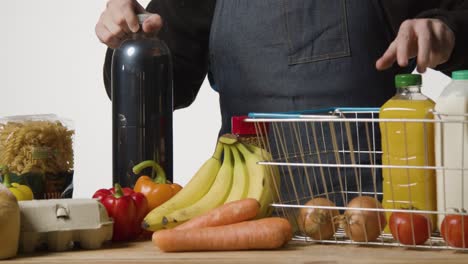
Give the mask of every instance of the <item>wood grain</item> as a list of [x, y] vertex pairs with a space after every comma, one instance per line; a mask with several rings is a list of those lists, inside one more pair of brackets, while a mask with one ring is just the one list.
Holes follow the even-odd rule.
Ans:
[[9, 263], [68, 263], [85, 264], [97, 263], [101, 264], [122, 263], [240, 263], [255, 263], [264, 264], [285, 263], [292, 264], [296, 263], [309, 264], [362, 263], [382, 264], [391, 263], [410, 263], [414, 264], [439, 263], [449, 264], [456, 263], [468, 263], [468, 253], [457, 252], [450, 250], [419, 250], [390, 247], [368, 247], [349, 245], [323, 245], [292, 243], [281, 250], [261, 251], [208, 252], [164, 253], [155, 248], [151, 242], [136, 242], [127, 244], [116, 244], [92, 251], [77, 250], [57, 253], [45, 252], [29, 255], [21, 255], [12, 260], [1, 261], [0, 264]]

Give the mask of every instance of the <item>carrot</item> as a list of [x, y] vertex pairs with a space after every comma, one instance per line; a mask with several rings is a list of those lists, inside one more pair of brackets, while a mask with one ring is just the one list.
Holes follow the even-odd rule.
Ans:
[[292, 228], [289, 222], [285, 219], [277, 217], [270, 217], [257, 220], [248, 221], [227, 225], [221, 226], [179, 230], [175, 229], [161, 230], [153, 233], [152, 241], [156, 247], [165, 252], [198, 251], [219, 251], [236, 250], [259, 249], [271, 249], [278, 248], [286, 244], [292, 237]]
[[241, 222], [247, 220], [253, 219], [257, 214], [260, 208], [259, 202], [256, 199], [248, 198], [244, 199], [230, 202], [223, 205], [207, 212], [188, 221], [176, 227], [176, 229], [182, 230], [196, 228], [207, 227], [211, 227], [231, 224]]

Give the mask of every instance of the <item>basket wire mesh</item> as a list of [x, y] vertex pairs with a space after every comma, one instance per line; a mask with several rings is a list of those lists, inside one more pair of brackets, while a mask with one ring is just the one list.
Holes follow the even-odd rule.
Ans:
[[[345, 228], [349, 226], [349, 222], [345, 221], [345, 226], [332, 224], [333, 237], [323, 238], [320, 229], [317, 236], [313, 238], [307, 235], [304, 217], [300, 212], [306, 210], [327, 210], [327, 221], [336, 222], [336, 216], [330, 212], [337, 210], [341, 216], [347, 210], [354, 209], [346, 206], [356, 196], [370, 196], [383, 201], [383, 170], [390, 174], [394, 171], [405, 170], [410, 183], [411, 173], [423, 170], [426, 178], [435, 177], [436, 172], [445, 180], [446, 171], [457, 171], [460, 176], [461, 210], [456, 211], [446, 206], [445, 191], [443, 198], [444, 208], [414, 209], [412, 199], [416, 194], [412, 188], [408, 188], [408, 208], [401, 208], [395, 204], [382, 208], [357, 208], [362, 212], [377, 212], [379, 229], [383, 229], [381, 220], [382, 214], [390, 214], [396, 212], [424, 214], [437, 220], [437, 215], [442, 218], [449, 214], [462, 217], [461, 233], [465, 234], [464, 216], [468, 215], [464, 209], [464, 199], [468, 174], [468, 168], [464, 167], [464, 162], [458, 167], [444, 166], [443, 161], [436, 164], [430, 158], [434, 151], [427, 143], [424, 147], [425, 156], [423, 164], [412, 165], [408, 162], [403, 165], [391, 165], [383, 163], [381, 129], [386, 129], [387, 125], [396, 122], [401, 125], [406, 133], [417, 125], [423, 126], [423, 136], [425, 141], [434, 140], [434, 130], [442, 137], [447, 124], [457, 124], [462, 136], [460, 150], [462, 162], [466, 159], [464, 145], [465, 128], [468, 124], [468, 114], [451, 119], [447, 114], [432, 112], [434, 118], [416, 119], [379, 119], [379, 108], [329, 108], [299, 112], [279, 113], [251, 113], [245, 121], [254, 123], [257, 133], [257, 144], [270, 154], [271, 159], [266, 159], [258, 164], [268, 167], [271, 175], [279, 174], [280, 182], [274, 182], [275, 192], [278, 198], [276, 203], [272, 204], [276, 213], [288, 219], [295, 229], [295, 239], [307, 242], [322, 243], [397, 246], [420, 248], [468, 250], [468, 242], [462, 234], [462, 247], [450, 247], [441, 236], [437, 222], [432, 220], [432, 229], [428, 226], [430, 237], [423, 245], [403, 245], [398, 238], [394, 238], [388, 228], [375, 239], [368, 239], [366, 223], [361, 223], [365, 234], [365, 240], [351, 239], [345, 232]], [[335, 203], [329, 206], [305, 205], [307, 201], [319, 197], [325, 198]], [[414, 222], [411, 216], [412, 239], [415, 239]], [[444, 152], [443, 142], [439, 142], [438, 152]], [[405, 138], [406, 150], [408, 145], [412, 139]], [[391, 142], [387, 142], [389, 150], [392, 146]], [[393, 187], [386, 192], [394, 192]]]

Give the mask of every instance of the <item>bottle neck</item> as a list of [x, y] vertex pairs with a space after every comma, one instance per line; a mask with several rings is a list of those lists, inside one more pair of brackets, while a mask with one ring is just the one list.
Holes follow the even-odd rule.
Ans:
[[421, 91], [421, 86], [419, 85], [413, 85], [415, 86], [410, 86], [398, 87], [397, 89], [397, 93], [395, 96], [396, 99], [405, 100], [425, 100], [428, 98], [422, 94]]
[[413, 86], [409, 86], [399, 87], [397, 89], [397, 94], [405, 95], [408, 94], [414, 94], [421, 93], [421, 86], [417, 85]]
[[157, 34], [156, 34], [153, 32], [144, 32], [142, 28], [142, 27], [141, 23], [139, 29], [137, 32], [133, 32], [130, 34], [130, 38], [133, 39], [151, 39], [157, 38]]

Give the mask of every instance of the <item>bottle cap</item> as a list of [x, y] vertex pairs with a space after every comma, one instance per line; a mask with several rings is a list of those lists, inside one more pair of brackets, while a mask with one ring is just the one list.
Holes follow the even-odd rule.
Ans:
[[456, 71], [452, 72], [452, 79], [457, 80], [468, 80], [468, 70], [459, 70], [461, 71]]
[[399, 74], [395, 76], [395, 85], [397, 88], [409, 86], [417, 86], [422, 84], [422, 78], [420, 74]]
[[395, 77], [395, 86], [398, 88], [408, 86], [422, 85], [422, 79], [420, 74], [397, 74]]
[[261, 131], [257, 132], [255, 126], [255, 122], [246, 122], [245, 119], [249, 116], [233, 116], [231, 119], [231, 133], [237, 135], [243, 136], [250, 135], [254, 136], [259, 134], [263, 134], [264, 130], [268, 131], [269, 123], [257, 123], [260, 125], [258, 125]]
[[151, 15], [149, 14], [138, 14], [137, 17], [140, 25], [142, 25], [145, 20]]

